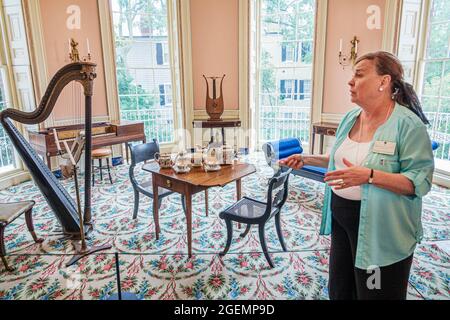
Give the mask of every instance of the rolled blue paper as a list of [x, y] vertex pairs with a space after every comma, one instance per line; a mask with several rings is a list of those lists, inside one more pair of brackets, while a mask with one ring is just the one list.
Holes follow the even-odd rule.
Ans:
[[303, 152], [303, 149], [302, 149], [300, 140], [296, 138], [285, 138], [287, 139], [283, 139], [269, 142], [271, 145], [275, 154], [273, 159], [283, 159], [293, 154], [299, 154]]

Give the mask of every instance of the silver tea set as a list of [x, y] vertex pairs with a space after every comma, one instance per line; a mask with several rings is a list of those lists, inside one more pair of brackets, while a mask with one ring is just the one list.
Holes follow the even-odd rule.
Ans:
[[222, 165], [229, 165], [233, 164], [235, 156], [234, 149], [226, 145], [219, 147], [202, 148], [201, 146], [196, 146], [194, 153], [188, 153], [184, 151], [178, 153], [174, 159], [171, 153], [155, 153], [155, 160], [162, 169], [172, 168], [177, 173], [189, 173], [192, 167], [203, 167], [206, 172], [213, 171], [219, 171]]

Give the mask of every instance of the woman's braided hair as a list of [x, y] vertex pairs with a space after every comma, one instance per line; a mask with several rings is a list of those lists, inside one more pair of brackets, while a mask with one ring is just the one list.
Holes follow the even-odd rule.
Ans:
[[366, 54], [360, 57], [356, 60], [356, 64], [364, 60], [371, 60], [375, 61], [377, 74], [382, 75], [390, 75], [392, 80], [391, 79], [392, 87], [391, 85], [392, 99], [401, 105], [408, 108], [418, 116], [425, 124], [430, 124], [423, 111], [420, 101], [412, 85], [404, 81], [404, 70], [400, 61], [396, 56], [388, 52], [382, 51], [375, 52]]

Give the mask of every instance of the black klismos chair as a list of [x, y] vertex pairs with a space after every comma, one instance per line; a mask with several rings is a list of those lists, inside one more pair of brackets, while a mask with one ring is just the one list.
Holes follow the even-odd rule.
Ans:
[[[127, 144], [130, 150], [131, 160], [131, 164], [129, 170], [129, 174], [130, 178], [134, 191], [134, 206], [133, 219], [137, 218], [139, 207], [139, 197], [140, 193], [144, 194], [152, 199], [154, 198], [153, 193], [153, 188], [151, 174], [144, 182], [140, 183], [137, 180], [135, 176], [134, 170], [137, 164], [154, 159], [154, 157], [157, 152], [159, 153], [159, 146], [156, 139], [154, 139], [153, 142], [137, 145], [132, 146], [131, 144]], [[174, 193], [164, 188], [158, 188], [158, 202], [161, 207], [162, 199]], [[184, 197], [182, 197], [183, 210], [184, 208]]]
[[[245, 237], [248, 233], [252, 225], [258, 225], [260, 242], [265, 256], [272, 269], [274, 265], [269, 255], [265, 239], [265, 228], [266, 222], [275, 217], [276, 228], [279, 240], [282, 247], [283, 251], [287, 251], [282, 234], [280, 219], [280, 212], [287, 199], [288, 193], [288, 181], [292, 168], [284, 172], [278, 171], [270, 180], [266, 203], [246, 197], [244, 197], [239, 201], [219, 214], [220, 218], [224, 219], [227, 227], [227, 240], [225, 249], [219, 256], [223, 256], [227, 253], [231, 245], [233, 229], [232, 221], [247, 224], [247, 228], [240, 236]], [[272, 197], [274, 190], [277, 193]]]

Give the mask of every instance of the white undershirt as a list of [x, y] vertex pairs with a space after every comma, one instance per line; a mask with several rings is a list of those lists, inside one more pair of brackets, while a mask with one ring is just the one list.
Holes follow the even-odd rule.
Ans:
[[[340, 170], [348, 168], [343, 162], [343, 158], [347, 159], [348, 161], [357, 166], [361, 166], [368, 154], [371, 142], [358, 143], [350, 139], [347, 134], [347, 137], [336, 151], [334, 157], [335, 164], [336, 170]], [[361, 200], [361, 189], [360, 185], [355, 187], [351, 187], [341, 190], [337, 190], [333, 187], [333, 192], [337, 195], [345, 199], [358, 201]]]

